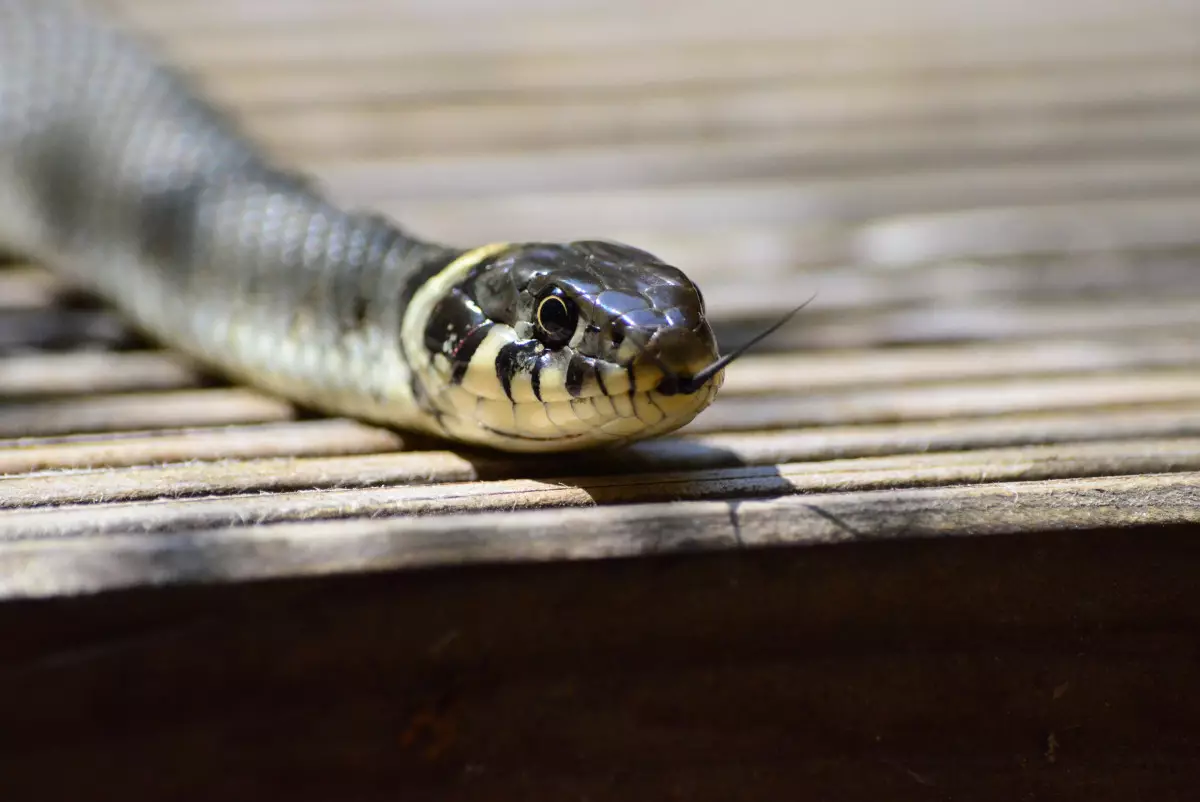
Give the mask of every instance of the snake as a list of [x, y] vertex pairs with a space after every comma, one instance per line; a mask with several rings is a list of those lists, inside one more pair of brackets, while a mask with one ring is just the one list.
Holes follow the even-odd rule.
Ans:
[[612, 240], [495, 242], [464, 249], [421, 238], [376, 212], [338, 205], [307, 174], [277, 160], [243, 131], [234, 115], [206, 99], [191, 77], [117, 19], [74, 0], [0, 0], [0, 246], [38, 263], [110, 305], [145, 335], [235, 381], [315, 411], [442, 438], [453, 443], [512, 452], [569, 451], [622, 445], [679, 430], [712, 403], [724, 379], [724, 367], [784, 320], [736, 351], [720, 356], [701, 290], [682, 270], [644, 250]]

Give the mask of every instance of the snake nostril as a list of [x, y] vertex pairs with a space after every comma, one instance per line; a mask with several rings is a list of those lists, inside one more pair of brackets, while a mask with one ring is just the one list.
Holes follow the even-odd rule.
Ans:
[[619, 349], [625, 340], [626, 334], [626, 323], [619, 318], [614, 320], [611, 326], [611, 333], [610, 335], [612, 344], [615, 349]]

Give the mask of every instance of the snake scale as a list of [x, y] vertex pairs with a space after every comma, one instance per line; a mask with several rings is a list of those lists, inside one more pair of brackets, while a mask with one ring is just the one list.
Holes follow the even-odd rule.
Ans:
[[424, 241], [374, 212], [340, 208], [302, 175], [272, 159], [143, 41], [70, 0], [0, 0], [0, 244], [50, 266], [67, 280], [103, 298], [152, 337], [237, 380], [315, 410], [508, 451], [559, 451], [625, 443], [678, 429], [713, 402], [732, 354], [720, 358], [700, 291], [684, 273], [641, 249], [606, 241], [495, 243], [464, 250]]

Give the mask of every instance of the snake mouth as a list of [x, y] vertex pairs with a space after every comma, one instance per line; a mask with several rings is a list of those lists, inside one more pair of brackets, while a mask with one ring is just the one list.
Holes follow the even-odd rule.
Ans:
[[[618, 447], [638, 440], [671, 432], [691, 422], [711, 402], [719, 386], [710, 382], [700, 391], [690, 395], [663, 396], [653, 389], [549, 404], [523, 404], [513, 411], [513, 425], [487, 424], [490, 434], [505, 438], [513, 450], [568, 450], [580, 446], [600, 448]], [[531, 423], [544, 412], [548, 420], [548, 426]]]
[[689, 395], [693, 394], [700, 390], [724, 366], [714, 362], [716, 369], [711, 371], [706, 370], [689, 377], [683, 377], [671, 375], [664, 376], [656, 388], [655, 392], [662, 396]]

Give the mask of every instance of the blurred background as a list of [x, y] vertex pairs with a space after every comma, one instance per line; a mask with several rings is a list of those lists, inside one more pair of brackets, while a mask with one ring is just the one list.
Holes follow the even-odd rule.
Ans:
[[110, 4], [135, 27], [154, 36], [174, 61], [195, 72], [212, 97], [237, 111], [247, 130], [352, 205], [379, 207], [418, 233], [465, 246], [498, 239], [596, 237], [623, 240], [658, 253], [698, 277], [730, 337], [740, 320], [768, 318], [816, 292], [818, 301], [774, 345], [849, 347], [935, 340], [1019, 338], [1141, 330], [1197, 320], [1200, 283], [1190, 249], [1200, 229], [1200, 3], [1117, 0], [1013, 1], [683, 2], [487, 0], [124, 0]]

